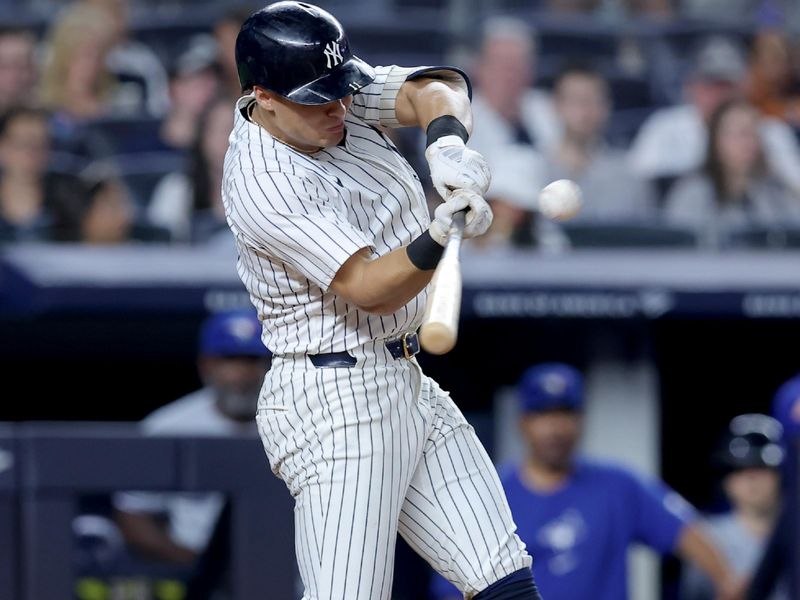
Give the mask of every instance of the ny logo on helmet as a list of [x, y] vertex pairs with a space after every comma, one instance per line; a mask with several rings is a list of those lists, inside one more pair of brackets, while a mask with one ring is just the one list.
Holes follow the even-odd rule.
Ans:
[[338, 42], [329, 42], [324, 49], [324, 53], [326, 57], [327, 61], [327, 68], [331, 68], [338, 65], [343, 62], [343, 58]]

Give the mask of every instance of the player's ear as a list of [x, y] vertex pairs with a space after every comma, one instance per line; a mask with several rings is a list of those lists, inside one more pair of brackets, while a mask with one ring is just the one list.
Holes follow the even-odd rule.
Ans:
[[274, 107], [275, 97], [273, 93], [259, 86], [254, 86], [254, 96], [257, 103], [265, 110], [273, 111]]

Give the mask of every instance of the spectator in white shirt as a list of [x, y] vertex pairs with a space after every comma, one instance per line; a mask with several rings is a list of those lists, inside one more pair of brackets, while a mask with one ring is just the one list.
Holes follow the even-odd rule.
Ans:
[[516, 144], [528, 145], [539, 150], [553, 145], [560, 137], [560, 125], [548, 94], [532, 87], [535, 80], [537, 43], [534, 32], [523, 21], [507, 17], [497, 17], [487, 21], [484, 27], [480, 54], [477, 58], [473, 70], [473, 78], [477, 86], [473, 99], [473, 113], [474, 127], [470, 145], [485, 156], [490, 166], [494, 166], [507, 147]]
[[[685, 84], [686, 104], [658, 110], [643, 124], [632, 146], [630, 153], [631, 164], [641, 176], [651, 179], [673, 180], [697, 169], [702, 165], [708, 144], [708, 122], [713, 112], [725, 101], [742, 96], [745, 77], [745, 61], [737, 45], [723, 38], [716, 37], [706, 41], [693, 61], [693, 69]], [[793, 189], [800, 190], [800, 147], [792, 130], [783, 122], [770, 118], [762, 118], [759, 122], [759, 133], [763, 146], [765, 160], [779, 178]]]

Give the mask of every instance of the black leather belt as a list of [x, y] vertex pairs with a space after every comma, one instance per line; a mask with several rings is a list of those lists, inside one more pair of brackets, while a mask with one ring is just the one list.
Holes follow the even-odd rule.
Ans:
[[399, 338], [385, 342], [385, 346], [394, 359], [404, 358], [409, 360], [420, 351], [420, 347], [418, 335], [414, 332], [404, 334]]
[[[399, 338], [386, 341], [385, 346], [393, 358], [398, 359], [410, 359], [420, 351], [419, 339], [417, 333], [407, 333]], [[356, 365], [357, 359], [345, 351], [340, 352], [328, 353], [321, 354], [308, 355], [309, 359], [316, 368], [350, 368]]]

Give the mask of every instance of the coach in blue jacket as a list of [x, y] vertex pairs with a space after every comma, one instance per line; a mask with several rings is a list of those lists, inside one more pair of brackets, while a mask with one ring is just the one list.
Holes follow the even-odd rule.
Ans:
[[[520, 427], [529, 452], [522, 462], [500, 469], [500, 477], [521, 538], [534, 558], [534, 574], [544, 600], [627, 600], [626, 554], [630, 543], [642, 543], [663, 554], [674, 553], [698, 566], [714, 582], [719, 599], [736, 599], [736, 585], [724, 559], [695, 523], [695, 513], [690, 505], [662, 482], [644, 478], [626, 468], [576, 457], [582, 422], [583, 387], [581, 374], [567, 364], [550, 363], [533, 366], [525, 372], [518, 387], [521, 408]], [[462, 598], [443, 578], [433, 582], [434, 597], [440, 600]]]

